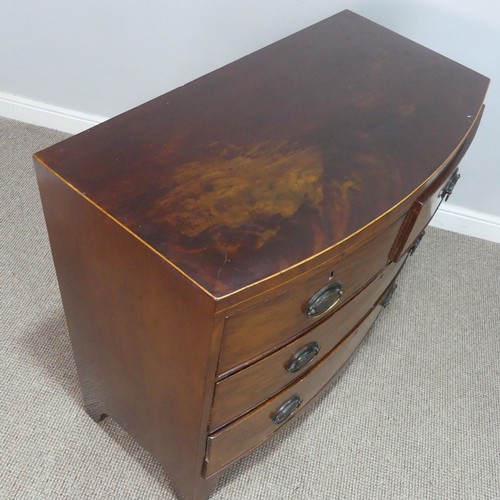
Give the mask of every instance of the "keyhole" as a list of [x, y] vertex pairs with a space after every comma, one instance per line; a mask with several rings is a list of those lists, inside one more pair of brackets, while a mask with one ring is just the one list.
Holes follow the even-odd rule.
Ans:
[[331, 271], [331, 272], [329, 276], [329, 280], [333, 279], [335, 271]]

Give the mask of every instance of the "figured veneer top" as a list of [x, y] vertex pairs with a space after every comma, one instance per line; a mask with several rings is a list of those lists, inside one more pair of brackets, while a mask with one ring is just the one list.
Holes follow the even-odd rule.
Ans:
[[489, 79], [349, 11], [344, 11], [117, 117], [38, 153], [36, 158], [185, 273], [213, 296], [221, 297], [281, 271], [331, 247], [395, 206], [430, 176], [446, 160], [466, 134], [481, 106]]

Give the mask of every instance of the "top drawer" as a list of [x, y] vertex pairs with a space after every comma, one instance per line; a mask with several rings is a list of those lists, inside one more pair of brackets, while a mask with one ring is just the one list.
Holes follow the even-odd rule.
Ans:
[[[388, 260], [388, 255], [402, 223], [401, 219], [355, 251], [346, 255], [340, 255], [292, 281], [288, 287], [281, 287], [280, 293], [268, 300], [256, 304], [227, 317], [224, 330], [218, 369], [219, 377], [231, 373], [238, 368], [282, 346], [301, 332], [311, 327], [316, 321], [337, 309], [350, 297], [370, 281], [378, 272], [384, 268]], [[327, 286], [332, 286], [332, 290], [324, 290]], [[315, 303], [309, 308], [312, 299]], [[342, 294], [337, 295], [340, 287]], [[320, 313], [326, 308], [325, 314]]]

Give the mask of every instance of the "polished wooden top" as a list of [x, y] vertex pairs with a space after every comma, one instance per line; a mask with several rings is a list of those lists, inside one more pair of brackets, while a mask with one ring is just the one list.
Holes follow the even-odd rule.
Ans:
[[35, 157], [215, 297], [221, 297], [281, 271], [340, 242], [400, 202], [438, 169], [462, 140], [481, 107], [489, 79], [349, 11], [344, 11], [102, 124], [38, 153]]

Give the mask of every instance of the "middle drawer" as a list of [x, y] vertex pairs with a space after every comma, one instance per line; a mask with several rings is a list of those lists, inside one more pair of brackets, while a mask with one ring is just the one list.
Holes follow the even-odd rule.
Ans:
[[220, 381], [216, 385], [210, 424], [211, 432], [255, 407], [284, 388], [305, 371], [313, 366], [330, 352], [358, 323], [378, 300], [403, 265], [404, 258], [397, 263], [391, 264], [366, 287], [333, 315], [302, 336], [281, 349], [240, 371]]

